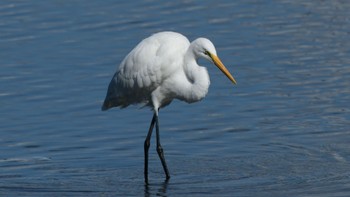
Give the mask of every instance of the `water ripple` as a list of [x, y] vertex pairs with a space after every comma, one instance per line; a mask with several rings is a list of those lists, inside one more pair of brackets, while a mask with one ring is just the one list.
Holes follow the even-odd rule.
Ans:
[[[317, 1], [286, 0], [275, 2], [251, 0], [247, 1], [198, 2], [194, 1], [165, 2], [145, 1], [139, 3], [103, 1], [89, 2], [78, 0], [70, 2], [51, 1], [47, 2], [0, 2], [0, 67], [0, 123], [2, 132], [0, 165], [1, 169], [0, 193], [11, 196], [70, 195], [102, 195], [135, 196], [145, 195], [206, 196], [233, 194], [240, 196], [275, 196], [288, 195], [327, 196], [332, 195], [347, 196], [349, 185], [349, 107], [350, 91], [348, 84], [350, 74], [349, 39], [350, 4], [346, 1]], [[152, 182], [146, 187], [143, 182], [143, 145], [152, 115], [152, 111], [135, 107], [123, 110], [114, 109], [105, 113], [100, 112], [100, 106], [110, 78], [121, 60], [139, 41], [149, 34], [164, 30], [180, 31], [191, 39], [201, 36], [209, 37], [215, 44], [218, 54], [238, 81], [238, 86], [232, 86], [217, 68], [204, 61], [200, 63], [207, 67], [211, 77], [211, 86], [207, 97], [201, 102], [191, 105], [176, 101], [160, 112], [160, 134], [167, 161], [173, 178], [166, 183], [155, 148], [155, 138], [150, 149], [150, 174]]]

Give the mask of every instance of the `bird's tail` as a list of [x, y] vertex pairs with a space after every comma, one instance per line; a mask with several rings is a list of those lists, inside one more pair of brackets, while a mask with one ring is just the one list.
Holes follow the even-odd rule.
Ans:
[[106, 96], [103, 104], [101, 108], [102, 111], [105, 111], [113, 107], [115, 107], [119, 105], [118, 99], [116, 98], [120, 97], [118, 95], [119, 92], [117, 88], [117, 85], [114, 79], [116, 77], [114, 76], [110, 82], [108, 88]]
[[122, 102], [123, 101], [117, 98], [110, 99], [106, 98], [101, 108], [102, 111], [105, 111], [111, 108], [116, 107], [124, 108], [128, 106], [130, 104]]
[[126, 96], [123, 92], [122, 88], [116, 83], [115, 76], [114, 76], [111, 81], [109, 85], [105, 99], [103, 104], [101, 108], [102, 111], [105, 111], [113, 107], [118, 107], [123, 108], [127, 107], [130, 103], [128, 100], [128, 96]]
[[102, 111], [105, 111], [109, 109], [110, 107], [111, 109], [111, 105], [110, 102], [109, 102], [106, 100], [105, 100], [101, 108]]

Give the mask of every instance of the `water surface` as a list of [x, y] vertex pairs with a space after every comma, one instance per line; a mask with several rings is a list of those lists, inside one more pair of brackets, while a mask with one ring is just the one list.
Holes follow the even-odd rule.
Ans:
[[[69, 2], [53, 1], [4, 1], [0, 3], [0, 123], [1, 127], [0, 150], [0, 196], [7, 196], [233, 196], [349, 196], [350, 114], [349, 106], [350, 94], [349, 84], [350, 78], [349, 3], [345, 1], [301, 1], [297, 0], [269, 1], [191, 1], [169, 2], [147, 1], [138, 3], [125, 1], [116, 3], [112, 1], [92, 2], [78, 0]], [[122, 110], [116, 109], [105, 112], [100, 111], [109, 81], [122, 58], [142, 39], [155, 32], [169, 30], [181, 32], [191, 40], [201, 36], [211, 39], [216, 46], [219, 56], [237, 80], [238, 85], [234, 86], [210, 63], [199, 61], [210, 71], [211, 85], [209, 93], [203, 101], [189, 105], [177, 100], [160, 112], [161, 139], [172, 178], [166, 183], [153, 143], [150, 152], [150, 184], [145, 186], [143, 180], [143, 144], [152, 115], [151, 110], [134, 107]]]

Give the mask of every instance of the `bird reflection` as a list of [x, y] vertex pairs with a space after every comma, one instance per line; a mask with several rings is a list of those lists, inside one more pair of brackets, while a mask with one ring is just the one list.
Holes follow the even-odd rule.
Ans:
[[145, 187], [144, 194], [145, 197], [153, 196], [155, 196], [151, 194], [153, 193], [152, 190], [154, 190], [157, 186], [158, 188], [156, 192], [156, 196], [167, 196], [167, 189], [169, 181], [169, 179], [165, 179], [165, 181], [160, 184], [156, 184], [152, 185], [148, 183], [145, 183]]

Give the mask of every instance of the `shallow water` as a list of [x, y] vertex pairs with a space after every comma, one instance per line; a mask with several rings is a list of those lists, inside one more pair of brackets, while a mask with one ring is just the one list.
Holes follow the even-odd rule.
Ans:
[[[0, 150], [0, 196], [232, 196], [350, 196], [350, 158], [349, 138], [350, 131], [349, 87], [350, 75], [350, 24], [349, 3], [345, 1], [301, 1], [297, 0], [269, 1], [195, 1], [167, 2], [147, 1], [138, 3], [105, 1], [89, 2], [79, 0], [70, 2], [52, 1], [4, 1], [0, 3], [0, 123], [1, 127]], [[191, 105], [176, 101], [160, 112], [161, 139], [172, 178], [166, 183], [153, 143], [150, 152], [150, 184], [145, 186], [143, 180], [143, 144], [152, 115], [151, 110], [134, 107], [122, 110], [116, 109], [105, 112], [100, 111], [109, 81], [122, 58], [143, 38], [155, 32], [165, 30], [180, 31], [191, 40], [200, 36], [209, 37], [215, 44], [219, 55], [236, 79], [239, 85], [233, 86], [215, 67], [204, 61], [199, 62], [207, 66], [211, 77], [211, 85], [209, 93], [203, 101]]]

